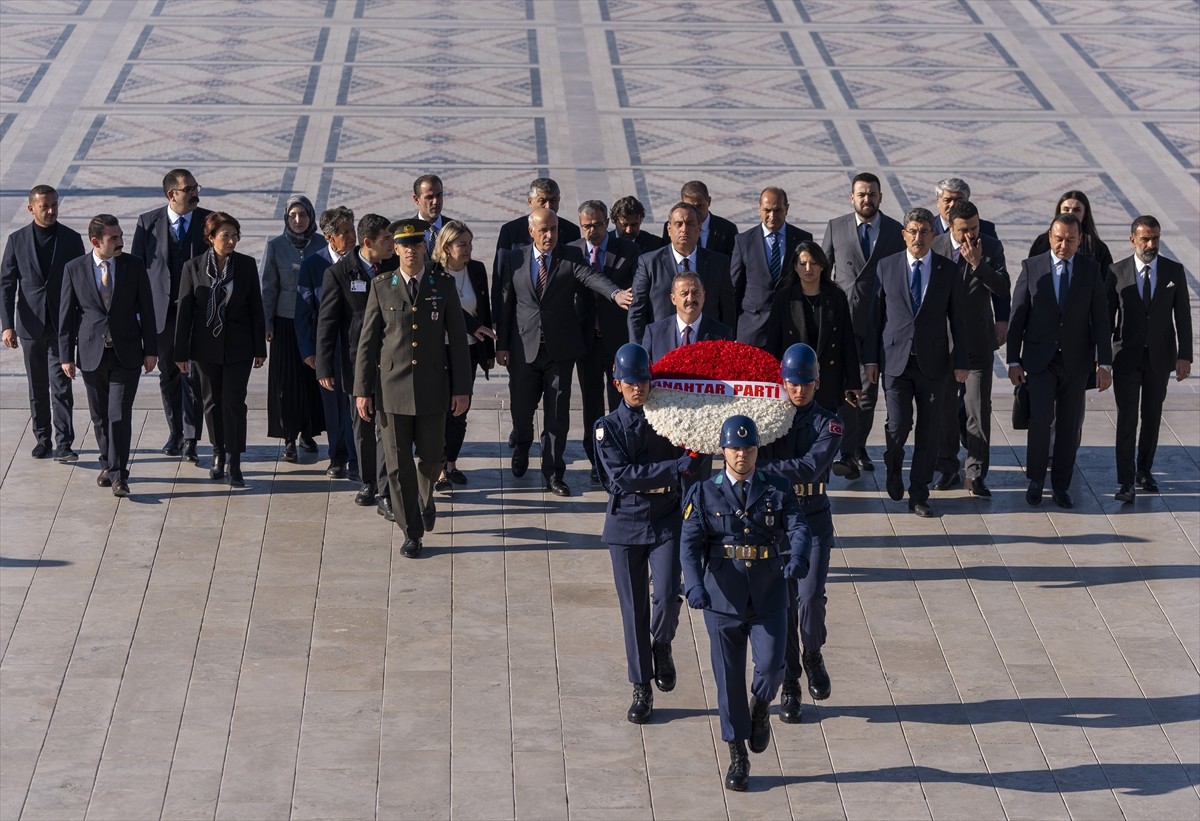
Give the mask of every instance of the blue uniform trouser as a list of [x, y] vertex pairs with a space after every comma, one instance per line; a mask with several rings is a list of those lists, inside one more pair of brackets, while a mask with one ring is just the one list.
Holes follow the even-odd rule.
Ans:
[[812, 545], [808, 574], [801, 580], [788, 579], [789, 590], [788, 625], [786, 648], [786, 680], [795, 680], [801, 676], [801, 644], [809, 651], [820, 650], [826, 640], [826, 582], [834, 539], [834, 532], [830, 509], [827, 507], [821, 511], [807, 513], [806, 518], [810, 532]]
[[751, 691], [759, 700], [769, 702], [773, 700], [783, 680], [788, 611], [784, 609], [765, 614], [732, 615], [705, 610], [704, 617], [710, 640], [711, 659], [718, 692], [718, 702], [722, 739], [727, 742], [749, 739], [751, 732], [751, 716], [745, 681], [747, 643], [749, 643], [754, 664]]
[[[644, 545], [609, 545], [621, 615], [627, 659], [627, 676], [631, 683], [648, 683], [653, 676], [651, 642], [668, 644], [673, 641], [677, 629], [681, 607], [681, 566], [678, 538], [676, 534], [656, 544]], [[651, 573], [654, 580], [652, 595], [650, 580]]]

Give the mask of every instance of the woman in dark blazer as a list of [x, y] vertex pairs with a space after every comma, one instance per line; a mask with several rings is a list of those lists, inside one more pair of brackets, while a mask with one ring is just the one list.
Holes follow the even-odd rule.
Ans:
[[[1077, 190], [1066, 191], [1059, 199], [1055, 211], [1055, 215], [1062, 213], [1072, 213], [1081, 221], [1082, 237], [1078, 252], [1094, 260], [1099, 264], [1102, 275], [1106, 276], [1110, 267], [1113, 263], [1113, 258], [1109, 248], [1100, 238], [1094, 220], [1089, 200], [1084, 192]], [[1030, 258], [1050, 251], [1048, 230], [1036, 238], [1032, 244], [1029, 253]]]
[[216, 481], [224, 477], [227, 459], [230, 486], [245, 487], [240, 467], [240, 457], [247, 445], [247, 388], [252, 368], [261, 368], [267, 356], [265, 322], [256, 260], [234, 250], [240, 238], [240, 223], [224, 212], [213, 212], [205, 220], [204, 235], [211, 249], [186, 262], [182, 270], [178, 300], [175, 344], [180, 370], [186, 372], [189, 359], [199, 367], [205, 419], [214, 454], [209, 476]]
[[[473, 384], [476, 367], [482, 367], [486, 375], [495, 364], [495, 336], [492, 325], [487, 272], [484, 263], [471, 259], [473, 234], [464, 222], [451, 220], [444, 223], [438, 235], [433, 254], [436, 274], [452, 279], [462, 305], [471, 356], [471, 380]], [[468, 479], [455, 465], [466, 435], [467, 413], [455, 417], [448, 409], [446, 420], [445, 453], [447, 462], [435, 486], [437, 491], [449, 491], [454, 484], [464, 485]]]
[[844, 400], [856, 405], [862, 390], [859, 360], [848, 301], [842, 289], [831, 281], [827, 257], [819, 245], [810, 241], [802, 241], [793, 251], [788, 277], [792, 280], [791, 285], [774, 301], [768, 324], [767, 350], [778, 357], [793, 343], [806, 343], [817, 353], [820, 366], [820, 384], [815, 397], [815, 402], [836, 413]]

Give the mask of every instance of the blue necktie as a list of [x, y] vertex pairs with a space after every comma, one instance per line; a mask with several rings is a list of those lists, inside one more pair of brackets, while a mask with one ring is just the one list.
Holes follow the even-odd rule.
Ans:
[[182, 246], [186, 232], [186, 218], [182, 217], [176, 221], [176, 231], [175, 235], [177, 242]]
[[869, 232], [870, 230], [870, 223], [863, 223], [860, 227], [860, 244], [862, 251], [864, 260], [869, 260], [871, 253], [871, 245]]
[[921, 304], [922, 286], [921, 260], [917, 260], [913, 263], [912, 270], [912, 276], [910, 284], [910, 294], [914, 316], [918, 312]]
[[1069, 286], [1069, 263], [1065, 260], [1061, 262], [1060, 279], [1058, 293], [1058, 301], [1060, 312], [1065, 312]]
[[773, 231], [769, 236], [771, 244], [771, 251], [769, 261], [769, 270], [773, 285], [777, 285], [780, 280], [782, 267], [781, 252], [778, 233]]

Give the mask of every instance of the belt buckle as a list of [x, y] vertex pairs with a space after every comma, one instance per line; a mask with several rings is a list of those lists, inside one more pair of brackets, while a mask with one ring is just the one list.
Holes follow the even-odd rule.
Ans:
[[754, 560], [757, 556], [757, 549], [751, 546], [740, 545], [735, 547], [735, 558], [743, 560]]

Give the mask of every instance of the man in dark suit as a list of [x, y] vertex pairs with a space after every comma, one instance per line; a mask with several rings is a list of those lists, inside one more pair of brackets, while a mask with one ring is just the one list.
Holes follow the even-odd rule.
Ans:
[[355, 365], [354, 390], [356, 410], [365, 421], [372, 421], [378, 409], [383, 437], [383, 451], [388, 471], [389, 494], [394, 501], [395, 521], [407, 535], [400, 554], [411, 559], [421, 554], [423, 533], [433, 529], [437, 518], [432, 489], [445, 464], [445, 421], [448, 408], [456, 416], [468, 412], [472, 382], [464, 316], [453, 279], [433, 275], [425, 260], [427, 222], [415, 219], [394, 221], [390, 226], [400, 264], [395, 274], [379, 274], [369, 290]]
[[669, 220], [671, 243], [657, 251], [639, 256], [633, 284], [633, 301], [628, 316], [631, 341], [643, 338], [646, 326], [652, 322], [675, 315], [675, 310], [670, 298], [672, 283], [676, 274], [682, 271], [695, 271], [700, 277], [706, 294], [705, 313], [734, 329], [736, 322], [736, 305], [727, 256], [699, 247], [698, 242], [700, 219], [694, 206], [679, 202], [671, 210]]
[[767, 342], [767, 325], [773, 301], [794, 281], [789, 264], [795, 247], [802, 241], [812, 241], [811, 233], [785, 222], [789, 205], [786, 193], [782, 188], [769, 187], [760, 192], [759, 209], [761, 223], [735, 237], [730, 269], [737, 309], [737, 341], [763, 348]]
[[964, 282], [967, 319], [969, 374], [965, 384], [948, 378], [946, 395], [943, 399], [943, 415], [937, 465], [942, 472], [933, 489], [941, 491], [953, 488], [961, 479], [958, 451], [960, 440], [967, 450], [965, 487], [972, 496], [991, 497], [985, 482], [990, 460], [991, 403], [994, 351], [1006, 340], [1010, 303], [1010, 280], [1001, 243], [995, 238], [981, 233], [978, 211], [973, 203], [962, 199], [950, 208], [951, 231], [934, 237], [932, 251], [955, 262], [958, 277]]
[[[934, 223], [935, 234], [939, 236], [948, 232], [951, 221], [950, 210], [957, 202], [970, 202], [971, 190], [968, 184], [962, 179], [951, 177], [939, 181], [935, 187], [935, 202], [938, 213]], [[985, 236], [998, 238], [994, 223], [986, 220], [980, 220], [980, 233]]]
[[1051, 485], [1054, 502], [1065, 509], [1073, 506], [1069, 492], [1080, 436], [1088, 377], [1094, 370], [1099, 391], [1107, 390], [1112, 381], [1111, 333], [1105, 284], [1095, 260], [1076, 254], [1082, 238], [1081, 222], [1074, 214], [1062, 213], [1055, 216], [1049, 229], [1050, 251], [1025, 260], [1014, 288], [1007, 349], [1009, 379], [1014, 385], [1027, 384], [1029, 404], [1026, 471], [1029, 482], [1025, 500], [1031, 505], [1041, 504], [1050, 455], [1050, 428], [1053, 421], [1055, 432]]
[[512, 474], [519, 478], [526, 473], [533, 434], [533, 415], [540, 400], [543, 405], [544, 420], [541, 447], [541, 467], [546, 488], [558, 496], [571, 496], [571, 489], [563, 480], [565, 469], [564, 456], [569, 429], [571, 375], [574, 363], [582, 353], [582, 343], [575, 310], [576, 293], [583, 284], [622, 307], [628, 307], [631, 294], [586, 264], [577, 248], [558, 245], [558, 217], [551, 209], [535, 209], [528, 218], [528, 230], [533, 244], [508, 251], [501, 266], [499, 309], [497, 313], [497, 364], [509, 367], [512, 422], [515, 430], [515, 445], [511, 463]]
[[74, 380], [77, 368], [82, 372], [102, 468], [96, 482], [100, 487], [111, 487], [114, 497], [128, 497], [129, 454], [131, 445], [133, 404], [139, 382], [139, 368], [151, 373], [157, 364], [155, 308], [152, 286], [140, 258], [122, 254], [123, 234], [116, 216], [101, 214], [92, 219], [87, 230], [93, 252], [74, 259], [64, 267], [58, 333], [62, 372]]
[[[492, 271], [492, 285], [493, 317], [498, 313], [499, 301], [499, 274], [507, 252], [530, 245], [531, 241], [529, 230], [528, 215], [522, 215], [504, 224], [500, 229]], [[561, 202], [561, 191], [556, 181], [550, 178], [538, 178], [531, 182], [527, 198], [529, 210], [548, 209], [557, 215]], [[558, 241], [564, 246], [578, 240], [582, 237], [578, 226], [561, 216], [558, 221]]]
[[[592, 467], [592, 482], [599, 483], [594, 454], [594, 438], [591, 434], [597, 420], [606, 413], [614, 411], [621, 401], [621, 395], [615, 386], [612, 371], [616, 350], [629, 341], [626, 312], [609, 300], [597, 298], [592, 291], [580, 289], [577, 295], [576, 306], [584, 352], [577, 361], [577, 375], [583, 407], [583, 445]], [[600, 200], [587, 200], [578, 207], [579, 222], [582, 238], [569, 244], [581, 252], [590, 268], [605, 275], [621, 289], [630, 289], [639, 250], [634, 243], [607, 234], [608, 215], [606, 205]]]
[[611, 217], [614, 227], [609, 235], [614, 238], [622, 238], [633, 242], [639, 247], [639, 253], [647, 253], [658, 249], [667, 244], [667, 239], [641, 230], [646, 215], [644, 206], [636, 197], [627, 196], [614, 201], [611, 211]]
[[[1188, 288], [1182, 264], [1159, 255], [1161, 228], [1155, 216], [1141, 215], [1132, 222], [1130, 239], [1134, 255], [1113, 264], [1107, 278], [1107, 294], [1113, 330], [1113, 386], [1117, 406], [1116, 457], [1119, 488], [1114, 498], [1128, 504], [1135, 499], [1135, 483], [1147, 492], [1156, 493], [1159, 487], [1152, 473], [1161, 420], [1161, 413], [1172, 369], [1180, 382], [1189, 376], [1192, 357], [1192, 330]], [[1138, 437], [1139, 406], [1142, 428]]]
[[927, 501], [937, 453], [940, 405], [950, 373], [959, 384], [966, 381], [969, 366], [963, 283], [951, 261], [930, 251], [933, 234], [933, 214], [924, 208], [912, 208], [905, 216], [903, 233], [908, 249], [879, 261], [873, 339], [869, 341], [865, 371], [873, 383], [882, 376], [887, 410], [885, 463], [887, 471], [886, 487], [889, 497], [898, 502], [905, 496], [902, 475], [906, 440], [913, 427], [913, 409], [916, 405], [916, 430], [909, 482], [909, 510], [926, 519], [934, 515]]
[[211, 211], [198, 207], [201, 187], [187, 169], [172, 169], [163, 178], [163, 188], [168, 204], [139, 216], [130, 254], [143, 259], [154, 295], [155, 314], [158, 323], [159, 387], [170, 436], [161, 450], [165, 454], [197, 462], [196, 443], [202, 433], [203, 415], [199, 369], [191, 366], [185, 375], [175, 365], [174, 347], [177, 299], [183, 263], [207, 249], [204, 237], [204, 223]]
[[[376, 276], [396, 270], [398, 263], [388, 219], [376, 214], [367, 214], [359, 221], [357, 235], [361, 244], [324, 270], [316, 327], [315, 363], [317, 380], [325, 393], [342, 396], [349, 407], [357, 352], [369, 292]], [[354, 500], [356, 504], [364, 507], [374, 505], [378, 494], [380, 513], [395, 520], [387, 489], [387, 471], [378, 454], [376, 424], [355, 413], [352, 419], [353, 440], [362, 485]]]
[[651, 364], [667, 353], [684, 345], [707, 340], [733, 340], [733, 331], [728, 326], [703, 313], [705, 298], [704, 285], [695, 271], [679, 272], [673, 279], [670, 298], [675, 310], [675, 314], [649, 324], [640, 343], [649, 353]]
[[[728, 258], [732, 256], [734, 243], [739, 228], [732, 222], [710, 212], [711, 199], [706, 185], [702, 181], [694, 180], [685, 183], [681, 188], [680, 200], [694, 207], [697, 212], [699, 223], [699, 232], [698, 243], [701, 248], [723, 254]], [[664, 226], [662, 236], [663, 240], [671, 240], [669, 220]]]
[[[36, 442], [31, 455], [36, 459], [52, 456], [56, 461], [67, 463], [79, 458], [74, 450], [73, 397], [71, 382], [62, 371], [58, 343], [58, 325], [63, 268], [67, 262], [84, 255], [83, 240], [77, 232], [58, 222], [58, 194], [49, 185], [37, 185], [29, 192], [27, 207], [34, 221], [9, 235], [0, 270], [0, 305], [2, 309], [3, 345], [11, 349], [21, 346], [27, 376], [32, 424]], [[51, 430], [57, 443], [52, 445]]]
[[429, 224], [426, 234], [427, 259], [432, 259], [432, 253], [439, 232], [448, 219], [443, 215], [444, 191], [442, 180], [435, 174], [426, 174], [417, 178], [413, 184], [413, 200], [417, 207], [416, 218], [424, 221]]
[[[857, 342], [860, 363], [865, 363], [865, 342], [876, 334], [872, 326], [872, 302], [876, 289], [876, 268], [880, 259], [903, 251], [905, 247], [899, 222], [879, 212], [882, 195], [879, 178], [867, 171], [854, 176], [850, 196], [853, 212], [829, 221], [821, 244], [831, 266], [831, 277], [845, 292], [850, 304], [851, 318]], [[832, 465], [834, 474], [856, 480], [862, 470], [875, 470], [866, 449], [878, 396], [878, 384], [867, 379], [864, 368], [861, 378], [864, 389], [855, 406], [844, 402], [836, 411], [845, 423], [845, 434], [842, 441], [842, 457]]]

